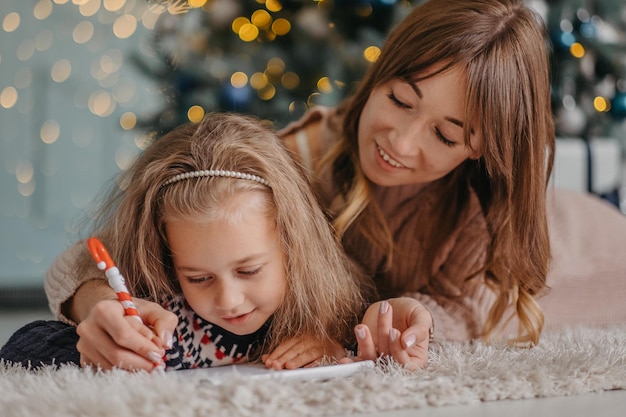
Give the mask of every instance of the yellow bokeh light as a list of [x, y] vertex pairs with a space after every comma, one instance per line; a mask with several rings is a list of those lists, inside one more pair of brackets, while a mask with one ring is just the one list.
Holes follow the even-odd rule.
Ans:
[[33, 13], [34, 17], [39, 20], [43, 20], [47, 18], [51, 14], [53, 7], [53, 3], [49, 0], [41, 0], [34, 6]]
[[307, 107], [306, 103], [298, 101], [294, 101], [289, 104], [288, 109], [291, 114], [298, 112], [304, 113], [306, 111]]
[[291, 29], [291, 23], [287, 20], [283, 18], [277, 18], [272, 25], [272, 32], [279, 36], [286, 35]]
[[322, 77], [317, 83], [317, 88], [323, 93], [331, 93], [333, 90], [332, 85], [329, 78], [327, 77]]
[[247, 83], [248, 82], [248, 78], [246, 74], [242, 72], [236, 72], [231, 75], [230, 81], [232, 86], [238, 88], [244, 87]]
[[136, 127], [137, 121], [137, 116], [132, 112], [127, 112], [123, 114], [122, 114], [120, 118], [120, 126], [125, 130], [131, 130]]
[[62, 59], [54, 63], [51, 72], [51, 77], [55, 82], [60, 83], [66, 81], [70, 77], [72, 69], [71, 63], [66, 59]]
[[277, 0], [268, 0], [265, 2], [265, 6], [267, 9], [268, 10], [272, 12], [277, 12], [281, 10], [282, 8], [282, 4]]
[[575, 42], [570, 47], [570, 52], [574, 57], [578, 58], [582, 58], [585, 54], [585, 50], [582, 44]]
[[103, 0], [103, 7], [108, 11], [115, 12], [121, 9], [125, 6], [126, 2], [126, 0]]
[[253, 88], [258, 90], [263, 88], [268, 84], [268, 80], [266, 75], [263, 73], [258, 72], [253, 74], [250, 78], [250, 84]]
[[134, 15], [126, 14], [121, 16], [116, 19], [113, 25], [113, 34], [120, 39], [124, 39], [128, 38], [134, 34], [136, 30], [137, 26], [137, 21]]
[[142, 23], [145, 28], [151, 30], [155, 28], [160, 15], [150, 8], [149, 8], [144, 11], [144, 12], [141, 18]]
[[25, 184], [29, 182], [33, 179], [34, 175], [34, 169], [33, 164], [29, 161], [20, 161], [17, 166], [15, 174], [18, 182]]
[[59, 137], [60, 133], [60, 126], [56, 121], [52, 120], [47, 120], [42, 126], [40, 130], [40, 137], [43, 142], [47, 144], [51, 144], [57, 141]]
[[83, 44], [89, 41], [93, 36], [94, 32], [94, 28], [93, 24], [89, 21], [82, 21], [75, 26], [72, 36], [74, 41], [79, 44]]
[[205, 112], [204, 108], [199, 105], [193, 105], [188, 109], [187, 114], [188, 120], [193, 123], [197, 123], [201, 121], [205, 114]]
[[248, 24], [244, 24], [240, 29], [239, 31], [239, 35], [240, 39], [246, 42], [250, 42], [255, 40], [258, 36], [259, 35], [259, 31], [258, 27], [253, 24], [249, 23]]
[[257, 10], [252, 14], [251, 19], [251, 23], [255, 25], [260, 28], [264, 28], [268, 27], [271, 23], [272, 22], [272, 18], [268, 12], [264, 10]]
[[13, 32], [19, 27], [21, 18], [19, 14], [15, 12], [10, 12], [12, 13], [7, 14], [3, 20], [2, 27], [5, 32]]
[[276, 91], [275, 87], [271, 84], [267, 84], [265, 87], [257, 91], [258, 97], [265, 101], [271, 100], [275, 95]]
[[610, 110], [610, 102], [603, 97], [599, 96], [594, 98], [593, 104], [596, 111], [601, 112], [606, 112]]
[[207, 2], [207, 0], [188, 0], [188, 3], [190, 7], [195, 8], [200, 8], [204, 6]]
[[93, 114], [101, 117], [105, 117], [111, 115], [115, 108], [115, 103], [112, 97], [108, 92], [104, 91], [97, 91], [92, 94], [89, 98], [88, 105], [89, 109]]
[[100, 57], [99, 64], [101, 70], [107, 74], [111, 74], [115, 73], [119, 71], [123, 63], [123, 55], [121, 51], [117, 49], [111, 49], [105, 54]]
[[3, 89], [0, 95], [0, 105], [7, 109], [11, 108], [17, 103], [18, 97], [18, 93], [15, 87], [10, 86]]
[[375, 46], [369, 46], [364, 50], [363, 55], [365, 59], [369, 62], [376, 62], [379, 57], [381, 52], [379, 48]]
[[286, 72], [281, 78], [281, 84], [287, 89], [293, 89], [297, 88], [300, 82], [299, 76], [296, 73], [292, 72]]
[[239, 34], [240, 30], [244, 25], [249, 24], [250, 24], [250, 22], [247, 18], [243, 17], [237, 17], [237, 18], [233, 20], [231, 27], [234, 33]]
[[88, 0], [88, 1], [84, 3], [79, 6], [79, 11], [82, 16], [87, 17], [93, 16], [99, 12], [100, 8], [100, 0]]
[[284, 71], [285, 67], [285, 64], [283, 60], [277, 57], [276, 57], [269, 60], [266, 68], [266, 72], [272, 76], [277, 77], [281, 76]]

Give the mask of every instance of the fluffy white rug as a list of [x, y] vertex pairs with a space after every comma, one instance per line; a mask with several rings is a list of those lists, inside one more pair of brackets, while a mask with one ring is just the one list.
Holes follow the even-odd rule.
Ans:
[[126, 417], [185, 416], [318, 416], [377, 412], [508, 399], [520, 399], [538, 397], [569, 396], [606, 390], [626, 389], [626, 326], [607, 329], [573, 329], [562, 333], [545, 335], [538, 347], [527, 349], [487, 346], [481, 343], [463, 344], [446, 343], [432, 348], [429, 367], [414, 373], [408, 373], [396, 366], [379, 366], [348, 377], [321, 381], [292, 381], [247, 379], [234, 373], [216, 384], [200, 373], [172, 372], [148, 374], [117, 371], [98, 373], [74, 367], [65, 367], [59, 370], [45, 367], [34, 372], [0, 362], [0, 414], [5, 417], [107, 416]]

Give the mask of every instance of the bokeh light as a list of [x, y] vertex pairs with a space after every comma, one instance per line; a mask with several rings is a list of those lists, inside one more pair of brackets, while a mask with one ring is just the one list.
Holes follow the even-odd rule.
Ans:
[[12, 108], [17, 103], [18, 97], [18, 93], [15, 87], [10, 86], [3, 89], [0, 93], [0, 105], [7, 109]]
[[51, 77], [55, 82], [60, 83], [66, 81], [70, 77], [72, 69], [71, 63], [66, 59], [62, 59], [56, 62], [55, 62], [52, 68], [51, 73]]
[[137, 21], [134, 15], [126, 14], [121, 16], [116, 19], [113, 25], [113, 32], [115, 36], [121, 39], [125, 39], [130, 37], [135, 33], [137, 26]]
[[47, 144], [51, 144], [57, 141], [60, 135], [60, 127], [58, 123], [54, 120], [47, 120], [42, 126], [40, 130], [40, 137], [42, 141]]
[[21, 18], [19, 14], [15, 12], [12, 12], [7, 14], [3, 20], [2, 25], [2, 29], [6, 32], [11, 32], [15, 31], [19, 27], [21, 20]]
[[188, 109], [187, 113], [187, 117], [190, 122], [195, 123], [200, 122], [204, 116], [205, 115], [205, 111], [203, 107], [198, 105], [193, 105]]

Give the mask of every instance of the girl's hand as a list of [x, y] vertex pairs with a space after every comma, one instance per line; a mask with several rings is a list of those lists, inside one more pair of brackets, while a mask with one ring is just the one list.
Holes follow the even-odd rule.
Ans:
[[76, 330], [79, 337], [77, 345], [82, 366], [92, 365], [107, 370], [116, 367], [128, 370], [143, 370], [150, 371], [156, 367], [163, 366], [163, 356], [167, 348], [171, 347], [171, 337], [177, 324], [177, 319], [176, 315], [164, 309], [158, 304], [138, 299], [133, 299], [145, 324], [140, 323], [136, 318], [125, 316], [123, 308], [119, 301], [107, 299], [98, 302], [93, 306], [85, 319], [81, 321]]
[[322, 341], [318, 338], [309, 336], [292, 338], [279, 345], [274, 351], [269, 354], [262, 355], [262, 360], [267, 368], [276, 369], [295, 369], [303, 367], [312, 367], [317, 365], [326, 357], [331, 357], [337, 360], [346, 356], [345, 350], [341, 344], [335, 341], [329, 340]]
[[378, 302], [371, 305], [365, 313], [362, 323], [354, 327], [358, 345], [357, 357], [353, 360], [375, 360], [381, 356], [389, 356], [409, 370], [414, 370], [426, 366], [428, 362], [428, 348], [430, 340], [430, 329], [432, 325], [432, 317], [426, 308], [415, 299], [408, 297], [402, 297]]

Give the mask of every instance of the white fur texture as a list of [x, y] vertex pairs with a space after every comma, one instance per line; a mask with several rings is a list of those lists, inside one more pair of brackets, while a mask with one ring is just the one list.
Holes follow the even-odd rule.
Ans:
[[210, 381], [200, 373], [171, 372], [161, 373], [94, 372], [74, 367], [65, 367], [59, 370], [48, 368], [30, 371], [0, 362], [0, 413], [3, 417], [110, 416], [122, 417], [261, 416], [318, 416], [381, 412], [390, 410], [423, 408], [429, 406], [456, 405], [496, 400], [579, 395], [585, 393], [626, 388], [626, 326], [609, 329], [572, 329], [566, 332], [544, 335], [540, 344], [532, 349], [487, 346], [481, 343], [461, 344], [446, 343], [432, 348], [428, 368], [411, 374], [395, 365], [382, 365], [347, 378], [318, 381], [245, 380], [241, 375], [230, 375], [218, 385]]

